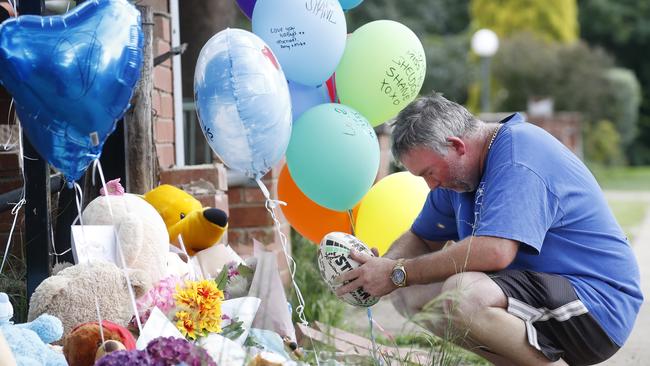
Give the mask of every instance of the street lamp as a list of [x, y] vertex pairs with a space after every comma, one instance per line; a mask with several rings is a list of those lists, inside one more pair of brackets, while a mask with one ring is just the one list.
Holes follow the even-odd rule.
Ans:
[[490, 111], [490, 61], [493, 55], [497, 52], [499, 45], [499, 41], [497, 35], [491, 29], [480, 29], [472, 35], [471, 43], [471, 47], [474, 53], [481, 57], [481, 82], [482, 86], [481, 97], [481, 111], [485, 113]]

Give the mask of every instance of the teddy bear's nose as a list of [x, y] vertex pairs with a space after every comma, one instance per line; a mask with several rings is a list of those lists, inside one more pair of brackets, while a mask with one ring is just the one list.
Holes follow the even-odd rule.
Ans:
[[215, 208], [208, 208], [203, 211], [203, 213], [204, 217], [209, 221], [221, 227], [225, 227], [227, 223], [227, 217], [226, 213], [222, 210]]

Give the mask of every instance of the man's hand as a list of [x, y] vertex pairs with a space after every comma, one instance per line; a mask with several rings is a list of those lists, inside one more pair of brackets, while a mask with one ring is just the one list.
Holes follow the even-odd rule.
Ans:
[[382, 296], [388, 294], [397, 288], [391, 281], [390, 276], [396, 261], [391, 259], [379, 257], [374, 257], [352, 250], [350, 253], [350, 258], [362, 264], [361, 266], [348, 272], [342, 274], [336, 279], [340, 283], [350, 282], [339, 288], [336, 292], [337, 296], [353, 291], [361, 286], [366, 292], [372, 296]]

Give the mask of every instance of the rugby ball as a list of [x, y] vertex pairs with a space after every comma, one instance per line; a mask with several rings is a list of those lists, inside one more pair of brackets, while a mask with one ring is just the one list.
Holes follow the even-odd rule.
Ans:
[[[371, 256], [375, 256], [368, 247], [361, 241], [354, 236], [343, 232], [330, 232], [321, 241], [318, 251], [318, 264], [321, 276], [328, 286], [330, 290], [334, 292], [346, 283], [337, 284], [335, 280], [339, 275], [343, 273], [359, 267], [360, 263], [350, 258], [349, 254], [351, 249]], [[380, 297], [373, 297], [361, 288], [357, 289], [349, 293], [339, 296], [340, 299], [352, 305], [362, 307], [368, 307], [377, 303]]]

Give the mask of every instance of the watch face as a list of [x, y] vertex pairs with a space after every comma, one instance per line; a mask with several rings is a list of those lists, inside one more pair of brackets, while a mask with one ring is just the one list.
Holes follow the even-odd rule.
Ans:
[[394, 284], [397, 285], [398, 285], [403, 283], [405, 278], [405, 274], [403, 270], [398, 269], [394, 269], [391, 275], [391, 279]]

